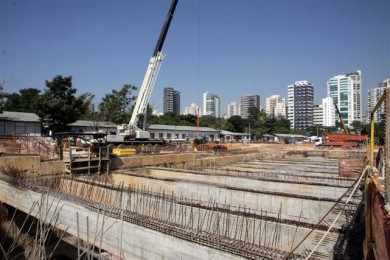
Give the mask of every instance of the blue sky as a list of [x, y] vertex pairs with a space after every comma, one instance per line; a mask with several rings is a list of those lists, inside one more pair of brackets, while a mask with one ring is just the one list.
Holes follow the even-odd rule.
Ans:
[[[309, 80], [314, 84], [316, 102], [326, 95], [325, 80], [334, 75], [359, 69], [363, 70], [363, 96], [380, 81], [390, 76], [390, 0], [274, 0], [180, 0], [163, 50], [166, 55], [152, 99], [153, 104], [162, 111], [162, 89], [166, 86], [173, 86], [182, 92], [182, 108], [192, 102], [201, 103], [202, 92], [210, 91], [220, 95], [224, 104], [246, 94], [258, 94], [263, 97], [274, 94], [287, 95], [287, 85], [297, 80]], [[44, 88], [44, 81], [60, 74], [73, 76], [75, 86], [82, 92], [93, 92], [98, 102], [105, 93], [126, 83], [140, 84], [170, 2], [166, 0], [120, 1], [68, 0], [46, 0], [22, 1], [0, 0], [0, 80], [6, 80], [6, 90], [13, 91], [27, 87]]]

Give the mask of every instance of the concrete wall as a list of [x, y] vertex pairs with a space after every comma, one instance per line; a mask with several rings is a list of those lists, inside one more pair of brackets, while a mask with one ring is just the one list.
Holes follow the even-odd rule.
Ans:
[[128, 157], [116, 157], [111, 159], [111, 169], [123, 169], [136, 168], [145, 166], [168, 165], [176, 164], [185, 162], [190, 161], [196, 160], [205, 155], [200, 154], [190, 153], [185, 153], [181, 154], [169, 154], [147, 155], [139, 155]]
[[[160, 192], [164, 191], [167, 195], [173, 192], [178, 196], [182, 196], [206, 203], [211, 200], [215, 201], [220, 204], [227, 204], [231, 205], [232, 209], [237, 209], [241, 207], [251, 208], [257, 215], [266, 214], [273, 217], [277, 217], [279, 210], [282, 218], [314, 224], [318, 222], [334, 204], [334, 202], [316, 200], [262, 193], [248, 192], [235, 189], [231, 189], [218, 185], [187, 181], [166, 181], [172, 179], [155, 179], [156, 175], [152, 175], [153, 179], [149, 178], [125, 175], [123, 174], [113, 174], [112, 179], [113, 183], [118, 184], [123, 183], [126, 185], [132, 185], [142, 187], [144, 186], [155, 192]], [[238, 184], [244, 181], [251, 182], [251, 180], [242, 180], [237, 180]], [[206, 178], [209, 176], [203, 176]]]
[[[135, 259], [144, 260], [155, 259], [168, 260], [187, 259], [192, 260], [211, 259], [215, 260], [232, 259], [244, 259], [237, 256], [170, 236], [123, 221], [105, 216], [103, 217], [97, 213], [72, 202], [64, 200], [59, 202], [59, 210], [55, 211], [55, 207], [50, 207], [46, 220], [51, 219], [53, 214], [59, 213], [57, 228], [61, 230], [65, 230], [76, 238], [78, 233], [77, 230], [77, 212], [80, 225], [79, 236], [82, 240], [92, 242], [96, 234], [100, 234], [103, 230], [104, 236], [97, 235], [95, 242], [96, 246], [101, 246], [101, 248], [118, 256], [123, 252], [123, 259]], [[32, 203], [41, 201], [41, 194], [33, 191], [18, 189], [1, 180], [0, 181], [0, 201], [12, 206], [28, 214]], [[50, 196], [47, 200], [49, 206], [54, 199], [53, 205], [57, 204], [58, 199]], [[34, 210], [30, 215], [38, 216], [37, 210]], [[87, 225], [89, 228], [89, 232], [87, 236]], [[86, 224], [87, 218], [89, 225]]]
[[338, 199], [346, 190], [345, 188], [320, 186], [314, 185], [289, 183], [275, 182], [256, 180], [249, 179], [238, 177], [207, 175], [200, 175], [173, 171], [155, 170], [152, 169], [147, 171], [147, 175], [166, 180], [173, 180], [208, 184], [218, 186], [228, 186], [233, 189], [242, 189], [261, 192], [264, 191], [272, 192], [293, 194], [305, 196], [312, 196], [320, 198]]
[[41, 175], [58, 174], [62, 174], [65, 168], [63, 161], [49, 161], [41, 162], [40, 156], [35, 156], [22, 155], [18, 156], [6, 156], [0, 157], [0, 168], [2, 167], [6, 168], [10, 167], [18, 169], [23, 172], [24, 172], [28, 175]]
[[36, 174], [39, 172], [40, 168], [40, 157], [38, 156], [3, 156], [5, 157], [0, 157], [0, 167], [9, 168], [7, 167], [19, 169], [20, 171], [24, 171], [28, 172], [32, 174]]

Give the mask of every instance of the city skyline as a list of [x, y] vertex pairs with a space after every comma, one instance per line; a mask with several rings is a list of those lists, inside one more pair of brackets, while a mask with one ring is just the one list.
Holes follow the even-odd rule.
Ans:
[[[285, 86], [304, 77], [316, 86], [314, 99], [317, 104], [326, 94], [325, 82], [330, 76], [359, 69], [363, 70], [363, 100], [367, 98], [368, 89], [376, 86], [379, 81], [390, 76], [389, 36], [386, 30], [390, 26], [387, 11], [390, 7], [390, 2], [385, 0], [369, 3], [362, 1], [323, 1], [315, 4], [309, 1], [295, 2], [283, 1], [276, 3], [249, 2], [245, 4], [215, 0], [206, 5], [196, 1], [179, 2], [177, 16], [174, 20], [163, 51], [166, 55], [151, 102], [158, 110], [162, 111], [161, 93], [164, 86], [171, 85], [179, 88], [183, 94], [182, 104], [201, 103], [201, 94], [205, 91], [223, 94], [222, 107], [232, 100], [237, 100], [239, 96], [254, 93], [264, 97], [276, 94], [285, 96]], [[7, 92], [29, 87], [42, 88], [45, 80], [52, 79], [56, 74], [73, 75], [74, 84], [81, 92], [96, 92], [95, 104], [111, 89], [117, 89], [128, 82], [139, 86], [158, 31], [169, 1], [118, 2], [114, 4], [70, 1], [55, 3], [43, 0], [37, 3], [15, 3], [3, 0], [0, 4], [0, 15], [4, 20], [0, 27], [6, 37], [0, 44], [0, 81], [4, 80]], [[305, 44], [287, 40], [306, 35], [312, 35], [305, 38]], [[128, 19], [128, 10], [134, 10], [134, 18]], [[310, 15], [298, 17], [293, 14], [302, 12]], [[343, 40], [348, 31], [348, 41]], [[278, 18], [272, 15], [278, 10]], [[59, 12], [59, 10], [69, 10], [72, 12]], [[344, 58], [338, 59], [341, 52]]]

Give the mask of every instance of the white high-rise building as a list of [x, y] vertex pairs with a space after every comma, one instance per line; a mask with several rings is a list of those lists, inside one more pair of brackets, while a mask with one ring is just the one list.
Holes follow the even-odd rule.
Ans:
[[185, 115], [193, 115], [195, 116], [198, 112], [200, 116], [201, 113], [200, 108], [196, 103], [191, 103], [190, 105], [185, 107], [184, 112]]
[[281, 96], [277, 95], [273, 95], [269, 97], [266, 97], [266, 114], [269, 116], [274, 116], [274, 111], [276, 104], [281, 98]]
[[266, 102], [265, 107], [266, 105], [265, 111], [266, 109], [266, 114], [271, 117], [274, 117], [274, 113], [275, 109], [277, 103], [281, 101], [281, 96], [277, 95], [273, 95], [269, 97], [266, 97]]
[[334, 127], [335, 125], [335, 121], [336, 113], [333, 101], [333, 98], [329, 97], [327, 97], [322, 99], [323, 118], [323, 120], [322, 125], [326, 127]]
[[313, 98], [314, 86], [308, 81], [304, 80], [302, 81], [296, 81], [295, 83], [288, 86], [288, 119], [293, 129], [304, 129], [313, 125]]
[[[387, 79], [382, 82], [381, 82], [377, 88], [370, 89], [368, 92], [368, 114], [371, 115], [371, 111], [372, 111], [382, 95], [383, 95], [385, 88], [389, 88], [390, 86], [390, 79]], [[384, 118], [385, 111], [384, 110], [384, 104], [382, 104], [380, 108], [374, 114], [374, 122], [379, 123], [377, 122], [381, 122]], [[368, 120], [371, 120], [370, 116], [369, 118], [368, 116]]]
[[274, 117], [279, 118], [286, 118], [287, 116], [287, 108], [285, 98], [283, 98], [281, 102], [276, 103], [276, 104], [274, 112]]
[[323, 108], [322, 104], [318, 104], [313, 106], [313, 125], [318, 126], [322, 126], [323, 124]]
[[220, 97], [214, 94], [212, 94], [208, 92], [204, 92], [203, 95], [203, 115], [208, 115], [216, 117], [221, 117], [221, 101]]
[[351, 127], [353, 121], [362, 121], [362, 109], [361, 105], [362, 101], [361, 91], [362, 87], [361, 71], [359, 70], [353, 73], [343, 74], [337, 75], [331, 78], [327, 82], [327, 90], [328, 96], [333, 98], [334, 103], [336, 103], [340, 111], [342, 117], [345, 124]]
[[286, 117], [286, 103], [285, 99], [278, 95], [272, 95], [274, 96], [267, 97], [266, 100], [266, 114], [271, 117], [280, 117], [278, 118]]
[[239, 107], [237, 102], [233, 101], [234, 102], [231, 102], [227, 105], [226, 118], [229, 118], [236, 115], [239, 115]]

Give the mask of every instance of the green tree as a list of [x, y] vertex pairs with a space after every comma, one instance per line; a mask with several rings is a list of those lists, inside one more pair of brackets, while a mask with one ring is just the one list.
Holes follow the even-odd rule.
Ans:
[[224, 125], [225, 121], [223, 118], [217, 118], [213, 116], [208, 115], [200, 117], [200, 126], [204, 127], [208, 127], [218, 129], [222, 129]]
[[46, 88], [42, 96], [40, 97], [37, 112], [42, 121], [48, 128], [54, 132], [63, 131], [68, 129], [67, 125], [76, 121], [86, 112], [91, 100], [91, 95], [87, 93], [76, 97], [77, 90], [72, 86], [72, 77], [56, 76], [52, 81], [46, 81]]
[[40, 99], [40, 90], [33, 88], [25, 88], [27, 89], [22, 89], [17, 93], [6, 94], [4, 95], [5, 97], [4, 110], [9, 111], [10, 111], [37, 113], [38, 103]]
[[361, 121], [358, 121], [356, 120], [352, 122], [352, 128], [358, 133], [360, 133], [362, 131], [363, 125]]
[[134, 86], [129, 84], [125, 84], [119, 91], [113, 89], [111, 94], [106, 94], [99, 105], [99, 111], [100, 111], [99, 115], [100, 119], [106, 121], [110, 121], [117, 124], [122, 124], [126, 123], [130, 120], [131, 116], [132, 104], [135, 98], [132, 92], [138, 89]]
[[226, 130], [234, 132], [244, 132], [246, 127], [248, 126], [248, 122], [240, 116], [238, 115], [233, 115], [235, 116], [231, 116], [228, 120], [227, 118], [227, 123], [225, 129]]
[[286, 134], [290, 133], [290, 121], [287, 119], [283, 118], [279, 118], [275, 121], [274, 128], [274, 133], [281, 133]]
[[5, 94], [3, 84], [4, 83], [0, 82], [0, 113], [2, 113], [4, 109], [6, 101], [6, 92]]
[[[382, 145], [384, 144], [385, 128], [385, 123], [383, 119], [382, 121], [378, 123], [374, 123], [374, 132], [375, 140], [377, 144]], [[370, 136], [371, 130], [371, 125], [369, 124], [365, 124], [367, 125], [363, 125], [362, 128], [361, 134]]]

